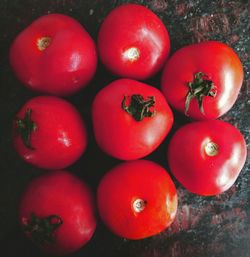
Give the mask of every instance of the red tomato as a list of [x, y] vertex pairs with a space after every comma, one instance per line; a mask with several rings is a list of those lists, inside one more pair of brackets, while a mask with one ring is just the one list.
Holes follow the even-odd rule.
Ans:
[[231, 187], [237, 178], [246, 160], [246, 144], [242, 135], [235, 127], [228, 123], [218, 120], [212, 121], [201, 121], [188, 124], [182, 127], [175, 133], [170, 142], [168, 150], [168, 160], [171, 171], [177, 179], [187, 190], [200, 195], [214, 195], [222, 193]]
[[162, 90], [170, 104], [179, 111], [184, 113], [194, 119], [216, 119], [228, 111], [232, 107], [236, 100], [243, 81], [243, 70], [241, 62], [235, 52], [228, 46], [222, 43], [214, 41], [209, 41], [187, 46], [180, 49], [169, 59], [164, 69], [162, 79]]
[[152, 236], [159, 233], [165, 229], [173, 222], [177, 209], [177, 195], [175, 186], [165, 169], [153, 162], [144, 160], [125, 162], [115, 167], [103, 177], [98, 187], [97, 197], [99, 213], [103, 221], [112, 232], [122, 237], [129, 239], [140, 239]]
[[167, 30], [162, 21], [150, 10], [143, 6], [135, 4], [124, 4], [111, 11], [102, 24], [99, 32], [98, 41], [98, 48], [101, 60], [108, 69], [114, 73], [120, 76], [142, 80], [150, 77], [160, 70], [164, 63], [169, 53], [170, 47], [170, 43]]
[[50, 96], [40, 96], [33, 98], [24, 104], [24, 105], [17, 114], [14, 123], [14, 145], [19, 155], [27, 162], [41, 168], [48, 169], [59, 169], [64, 168], [72, 164], [77, 160], [78, 160], [85, 150], [87, 145], [87, 133], [82, 119], [80, 115], [73, 105], [62, 99]]
[[173, 117], [172, 112], [162, 94], [158, 89], [143, 83], [128, 79], [121, 79], [113, 82], [104, 88], [96, 95], [92, 108], [92, 116], [95, 136], [98, 144], [103, 151], [116, 158], [124, 160], [131, 160], [140, 158], [149, 154], [157, 148], [165, 138], [173, 123]]
[[85, 183], [66, 171], [56, 171], [51, 173], [47, 173], [31, 181], [22, 196], [20, 204], [19, 215], [20, 223], [26, 235], [37, 245], [45, 251], [55, 255], [64, 255], [76, 251], [88, 242], [94, 233], [96, 226], [96, 221], [92, 194]]
[[16, 37], [10, 49], [10, 62], [17, 77], [29, 88], [39, 92], [63, 96], [69, 95], [78, 91], [88, 83], [93, 76], [95, 72], [97, 64], [97, 56], [94, 42], [90, 36], [82, 26], [75, 20], [68, 16], [60, 14], [51, 14], [40, 17], [36, 20]]

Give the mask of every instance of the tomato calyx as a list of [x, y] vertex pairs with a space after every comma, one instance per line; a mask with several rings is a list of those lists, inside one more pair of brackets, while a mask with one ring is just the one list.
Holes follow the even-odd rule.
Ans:
[[36, 124], [31, 118], [32, 109], [28, 108], [25, 113], [24, 118], [21, 118], [17, 117], [16, 120], [16, 130], [18, 135], [20, 135], [23, 142], [26, 147], [32, 150], [34, 150], [34, 149], [31, 145], [30, 141], [31, 137], [31, 133], [33, 132], [37, 129], [37, 125]]
[[191, 99], [192, 101], [195, 97], [197, 99], [201, 113], [204, 114], [203, 103], [203, 98], [206, 96], [215, 97], [217, 92], [217, 90], [212, 80], [209, 80], [207, 75], [201, 72], [199, 72], [194, 75], [194, 79], [192, 82], [188, 82], [189, 91], [186, 97], [185, 106], [185, 115], [189, 116], [188, 115], [187, 113], [190, 105]]
[[51, 38], [47, 36], [43, 37], [42, 37], [37, 40], [37, 46], [38, 50], [43, 51], [49, 46], [51, 42]]
[[43, 218], [37, 217], [33, 212], [30, 217], [30, 219], [23, 219], [22, 222], [23, 222], [22, 227], [24, 231], [30, 235], [33, 241], [42, 246], [55, 243], [55, 239], [54, 234], [55, 230], [63, 224], [63, 221], [60, 216], [56, 215], [51, 215], [47, 217], [41, 217]]
[[151, 108], [153, 108], [155, 103], [155, 97], [153, 96], [149, 96], [144, 100], [143, 96], [142, 96], [139, 94], [134, 94], [130, 97], [131, 99], [130, 104], [126, 106], [126, 102], [128, 98], [128, 96], [124, 96], [123, 100], [122, 101], [122, 109], [132, 116], [136, 121], [140, 121], [144, 119], [146, 117], [153, 117], [155, 114], [155, 110], [152, 111]]

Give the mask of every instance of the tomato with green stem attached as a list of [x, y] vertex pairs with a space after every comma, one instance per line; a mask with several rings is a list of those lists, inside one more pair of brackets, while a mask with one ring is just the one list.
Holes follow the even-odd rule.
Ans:
[[94, 132], [97, 143], [104, 152], [116, 158], [124, 160], [132, 160], [141, 158], [151, 153], [160, 145], [167, 135], [173, 124], [173, 114], [163, 95], [158, 89], [143, 83], [129, 79], [119, 79], [111, 83], [98, 92], [94, 100], [92, 107], [92, 116]]
[[94, 233], [96, 226], [95, 208], [93, 196], [88, 186], [82, 181], [68, 172], [64, 171], [55, 171], [43, 175], [32, 180], [27, 186], [21, 198], [19, 209], [19, 222], [24, 232], [38, 247], [54, 256], [69, 254], [79, 249], [83, 246], [90, 240]]
[[61, 169], [69, 166], [79, 159], [84, 152], [87, 146], [87, 134], [84, 122], [80, 114], [74, 106], [65, 100], [57, 97], [49, 96], [39, 96], [31, 99], [23, 105], [17, 114], [14, 121], [14, 135], [13, 140], [15, 148], [24, 161], [40, 168], [49, 169]]
[[215, 41], [209, 41], [186, 46], [176, 51], [166, 64], [163, 71], [161, 86], [164, 94], [167, 100], [172, 107], [190, 117], [198, 120], [215, 119], [219, 117], [228, 111], [232, 107], [236, 100], [243, 82], [243, 68], [239, 58], [231, 48], [225, 44]]

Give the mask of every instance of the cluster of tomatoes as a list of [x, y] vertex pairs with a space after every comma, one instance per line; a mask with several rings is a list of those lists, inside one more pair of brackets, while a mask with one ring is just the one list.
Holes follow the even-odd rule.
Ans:
[[[223, 192], [233, 185], [243, 167], [246, 157], [246, 144], [242, 135], [234, 126], [216, 119], [229, 110], [235, 102], [243, 81], [243, 70], [240, 60], [230, 47], [220, 42], [210, 41], [184, 47], [175, 53], [167, 61], [170, 45], [168, 33], [162, 21], [146, 7], [133, 4], [125, 4], [113, 10], [105, 19], [99, 31], [97, 50], [101, 61], [112, 73], [124, 78], [116, 80], [99, 91], [92, 104], [92, 116], [94, 133], [97, 144], [106, 154], [125, 161], [106, 173], [100, 182], [97, 192], [97, 205], [100, 217], [110, 230], [122, 237], [130, 239], [140, 239], [154, 235], [166, 229], [175, 218], [178, 200], [175, 185], [165, 169], [152, 161], [138, 160], [153, 152], [165, 139], [172, 126], [174, 119], [168, 103], [175, 109], [196, 120], [180, 128], [171, 139], [166, 153], [171, 172], [186, 189], [199, 195], [215, 195]], [[67, 96], [75, 93], [85, 86], [95, 74], [97, 63], [97, 53], [94, 41], [79, 23], [72, 18], [61, 14], [49, 14], [38, 19], [18, 35], [11, 46], [10, 55], [10, 62], [16, 75], [28, 88], [47, 95], [35, 97], [26, 102], [17, 114], [14, 123], [14, 146], [20, 156], [27, 162], [37, 167], [54, 171], [46, 173], [30, 182], [21, 199], [19, 215], [21, 225], [26, 235], [41, 248], [52, 254], [60, 255], [74, 252], [88, 242], [95, 231], [96, 223], [94, 199], [90, 190], [85, 183], [64, 169], [79, 159], [87, 148], [87, 134], [83, 120], [74, 105], [57, 96]], [[163, 67], [161, 86], [162, 92], [156, 88], [138, 81], [147, 79], [158, 72]]]

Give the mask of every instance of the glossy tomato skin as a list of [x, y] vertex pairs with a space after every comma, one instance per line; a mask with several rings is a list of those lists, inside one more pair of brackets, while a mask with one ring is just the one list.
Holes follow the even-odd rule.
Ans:
[[[79, 159], [84, 152], [87, 146], [87, 134], [84, 122], [79, 113], [74, 106], [65, 100], [52, 96], [39, 96], [31, 99], [23, 105], [17, 114], [14, 123], [14, 136], [13, 138], [14, 146], [20, 156], [27, 162], [40, 168], [49, 169], [62, 169], [72, 164]], [[31, 116], [31, 120], [36, 124], [34, 131], [31, 132], [30, 137], [30, 147], [26, 146], [21, 136], [17, 132], [17, 119], [24, 119], [26, 113], [28, 109], [32, 109]]]
[[[134, 240], [149, 237], [157, 234], [163, 231], [173, 222], [177, 209], [177, 195], [175, 186], [167, 172], [159, 165], [153, 162], [144, 160], [136, 160], [138, 161], [125, 162], [118, 165], [108, 172], [102, 179], [98, 187], [97, 198], [98, 207], [101, 219], [112, 232], [121, 237]], [[143, 209], [136, 209], [135, 204], [136, 200], [143, 201]]]
[[19, 220], [23, 229], [32, 215], [36, 215], [39, 218], [43, 218], [52, 215], [57, 215], [62, 220], [62, 224], [52, 232], [53, 242], [51, 243], [38, 243], [32, 236], [32, 234], [26, 231], [26, 235], [45, 251], [54, 255], [64, 255], [76, 251], [88, 242], [93, 235], [96, 227], [96, 221], [93, 195], [87, 185], [82, 181], [68, 172], [64, 171], [53, 171], [55, 172], [45, 174], [31, 181], [26, 188], [21, 198], [19, 209]]
[[[61, 96], [65, 96], [73, 94], [85, 86], [91, 79], [94, 75], [97, 64], [97, 56], [95, 44], [93, 40], [84, 28], [75, 20], [68, 16], [60, 14], [51, 14], [40, 17], [36, 20], [18, 35], [12, 44], [10, 51], [10, 62], [15, 74], [24, 85], [33, 90], [43, 93]], [[45, 44], [41, 44], [41, 39], [45, 39]]]
[[149, 78], [161, 69], [169, 53], [170, 47], [170, 42], [167, 30], [162, 21], [150, 10], [143, 6], [135, 4], [124, 4], [111, 11], [105, 19], [100, 29], [98, 37], [98, 49], [101, 60], [106, 67], [115, 74], [119, 76], [142, 80]]
[[236, 100], [243, 81], [243, 68], [239, 58], [231, 48], [225, 44], [215, 41], [207, 41], [183, 47], [174, 53], [173, 56], [169, 59], [164, 68], [162, 78], [162, 90], [171, 106], [181, 112], [185, 113], [185, 100], [189, 90], [188, 83], [193, 81], [195, 73], [201, 72], [207, 75], [208, 79], [212, 81], [214, 84], [216, 94], [215, 97], [205, 96], [203, 99], [204, 114], [200, 111], [197, 99], [192, 99], [186, 115], [198, 120], [216, 119], [228, 111], [232, 107]]
[[168, 149], [168, 162], [172, 173], [177, 179], [187, 190], [200, 195], [217, 195], [229, 189], [235, 182], [246, 160], [246, 144], [243, 136], [235, 127], [228, 123], [218, 120], [214, 120], [210, 121], [201, 121], [188, 124], [180, 128], [171, 139]]
[[[92, 107], [92, 116], [94, 132], [97, 143], [104, 152], [116, 158], [124, 160], [133, 160], [141, 158], [149, 154], [159, 146], [165, 138], [172, 126], [173, 122], [173, 114], [164, 97], [158, 89], [143, 83], [129, 79], [120, 79], [111, 83], [100, 91], [95, 98]], [[135, 120], [132, 116], [122, 109], [122, 101], [126, 95], [129, 97], [134, 94], [140, 94], [145, 98], [151, 96], [155, 96], [155, 104], [152, 110], [156, 113], [151, 117], [146, 117], [140, 121]]]

